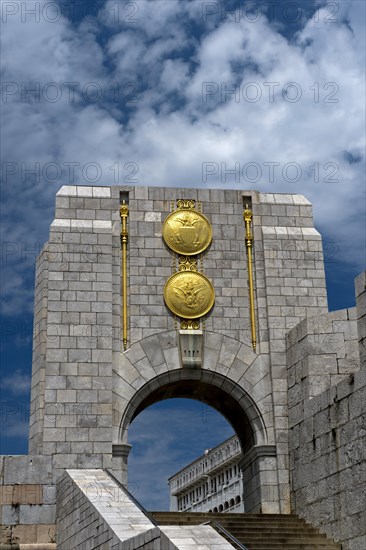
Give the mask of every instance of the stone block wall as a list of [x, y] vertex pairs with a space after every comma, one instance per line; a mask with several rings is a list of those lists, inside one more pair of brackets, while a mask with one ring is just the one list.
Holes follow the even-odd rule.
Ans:
[[356, 302], [358, 331], [359, 351], [360, 363], [362, 368], [366, 368], [366, 272], [363, 272], [357, 277], [355, 282], [356, 294]]
[[335, 539], [342, 542], [344, 550], [364, 550], [366, 546], [366, 364], [362, 359], [362, 346], [364, 342], [365, 304], [365, 273], [356, 278], [356, 294], [357, 308], [332, 313], [304, 321], [289, 333], [288, 340], [289, 414], [290, 472], [293, 511]]
[[294, 329], [290, 331], [287, 337], [287, 359], [289, 368], [288, 381], [289, 417], [294, 414], [293, 404], [299, 403], [299, 394], [304, 398], [312, 398], [321, 393], [330, 387], [347, 378], [349, 374], [357, 371], [360, 367], [360, 361], [358, 341], [357, 318], [357, 308], [352, 308], [324, 314], [304, 319]]
[[0, 542], [6, 544], [19, 543], [55, 543], [56, 506], [56, 487], [53, 483], [52, 474], [52, 462], [51, 457], [33, 456], [7, 456], [0, 458], [0, 515], [1, 533]]
[[[30, 442], [30, 452], [53, 456], [53, 469], [56, 480], [65, 467], [105, 467], [111, 464], [112, 392], [113, 310], [113, 223], [119, 217], [118, 208], [111, 208], [111, 188], [77, 188], [72, 186], [61, 189], [57, 195], [55, 219], [51, 225], [49, 241], [40, 258], [36, 278], [37, 289], [41, 289], [36, 295], [36, 308]], [[42, 280], [44, 272], [48, 284]], [[42, 344], [38, 343], [42, 330]]]
[[348, 379], [329, 389], [309, 402], [305, 402], [303, 416], [296, 424], [290, 425], [290, 468], [293, 511], [336, 540], [342, 542], [344, 550], [365, 550], [366, 544], [366, 370], [349, 375]]
[[269, 411], [274, 429], [277, 455], [277, 471], [270, 474], [277, 477], [281, 501], [286, 503], [280, 511], [288, 511], [290, 498], [288, 480], [288, 414], [286, 360], [286, 342], [285, 338], [287, 331], [304, 318], [327, 311], [327, 303], [321, 235], [313, 228], [312, 205], [305, 197], [296, 195], [259, 193], [253, 197], [254, 251], [258, 308], [258, 326], [261, 353], [269, 353], [273, 405], [273, 411]]

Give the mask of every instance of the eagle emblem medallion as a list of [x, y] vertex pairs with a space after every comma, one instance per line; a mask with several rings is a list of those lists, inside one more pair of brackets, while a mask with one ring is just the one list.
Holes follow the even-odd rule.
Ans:
[[162, 235], [164, 240], [168, 247], [172, 249], [176, 253], [189, 256], [199, 254], [205, 250], [210, 244], [212, 240], [212, 229], [210, 224], [206, 217], [201, 213], [193, 210], [179, 210], [170, 214], [166, 219], [163, 225]]
[[215, 298], [214, 289], [210, 281], [202, 273], [187, 271], [182, 271], [174, 274], [169, 278], [165, 286], [164, 293], [164, 299], [169, 309], [177, 316], [187, 319], [195, 319], [201, 317], [209, 312], [213, 306]]

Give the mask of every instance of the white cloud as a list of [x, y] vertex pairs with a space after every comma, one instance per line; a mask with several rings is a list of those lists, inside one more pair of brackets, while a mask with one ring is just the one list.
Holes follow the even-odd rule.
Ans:
[[[3, 26], [3, 75], [5, 82], [28, 83], [40, 82], [41, 89], [50, 82], [57, 82], [63, 91], [60, 101], [21, 102], [18, 94], [9, 95], [5, 108], [3, 130], [7, 145], [3, 160], [18, 163], [19, 172], [4, 184], [4, 230], [11, 238], [29, 245], [46, 240], [53, 209], [55, 191], [63, 183], [90, 183], [81, 169], [88, 163], [97, 162], [101, 168], [101, 184], [114, 184], [114, 174], [110, 167], [118, 162], [121, 168], [119, 184], [128, 183], [126, 163], [133, 162], [139, 165], [137, 177], [140, 184], [242, 187], [268, 191], [302, 193], [313, 202], [317, 225], [346, 251], [343, 259], [360, 269], [364, 176], [364, 27], [364, 3], [355, 1], [340, 6], [337, 23], [327, 23], [328, 12], [321, 11], [290, 41], [262, 16], [256, 24], [243, 19], [235, 23], [232, 17], [211, 23], [202, 21], [202, 2], [139, 2], [135, 22], [113, 19], [111, 14], [93, 25], [71, 25], [65, 17], [56, 23], [21, 21], [20, 16], [11, 18]], [[28, 167], [54, 162], [64, 169], [55, 184], [41, 174], [39, 183], [23, 179], [20, 166], [22, 162]], [[222, 163], [231, 170], [237, 162], [244, 172], [247, 163], [257, 163], [262, 173], [258, 181], [249, 181], [251, 172], [237, 184], [233, 177], [225, 177], [221, 168]], [[24, 290], [24, 266], [10, 262], [4, 266], [7, 279], [17, 273], [9, 292], [14, 293], [16, 280], [20, 296]], [[281, 90], [290, 82], [295, 82], [302, 95], [298, 102], [285, 101]], [[285, 181], [287, 163], [297, 163], [303, 172], [298, 182]], [[92, 103], [81, 91], [90, 82], [103, 92], [100, 100]], [[140, 101], [127, 105], [125, 84], [133, 81], [138, 88]], [[216, 163], [218, 172], [203, 182], [202, 162]], [[239, 101], [231, 96], [221, 98], [221, 84], [228, 89], [239, 86]], [[203, 101], [202, 89], [207, 82], [213, 83], [216, 92]], [[80, 82], [72, 103], [65, 82]], [[267, 162], [276, 162], [275, 181], [270, 183]], [[64, 164], [78, 162], [73, 182]], [[119, 103], [111, 100], [116, 83], [120, 86]], [[269, 101], [269, 82], [276, 83], [273, 102]], [[256, 88], [263, 96], [256, 103], [249, 100]], [[192, 32], [192, 23], [201, 25], [202, 34]], [[337, 182], [326, 182], [334, 171]], [[360, 161], [350, 163], [347, 152]], [[26, 290], [31, 304], [32, 291]], [[256, 83], [250, 88], [244, 88], [250, 82]], [[105, 36], [99, 43], [100, 30]], [[297, 92], [292, 85], [289, 94]], [[319, 167], [319, 182], [315, 174]]]
[[160, 81], [159, 86], [163, 89], [168, 93], [176, 91], [182, 94], [189, 78], [189, 64], [179, 60], [174, 61], [168, 58], [163, 65], [163, 69], [161, 73]]

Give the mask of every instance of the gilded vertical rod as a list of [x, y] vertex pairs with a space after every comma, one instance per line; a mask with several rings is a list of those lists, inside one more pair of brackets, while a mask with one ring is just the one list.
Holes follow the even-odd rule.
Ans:
[[121, 227], [121, 236], [122, 258], [122, 301], [123, 299], [122, 310], [123, 328], [122, 333], [124, 350], [128, 349], [127, 348], [127, 330], [128, 326], [127, 307], [127, 247], [128, 237], [127, 220], [129, 213], [128, 206], [124, 200], [120, 207]]
[[[176, 254], [177, 253], [173, 252], [172, 257], [172, 274], [173, 274], [177, 271], [176, 262]], [[178, 331], [178, 322], [179, 320], [177, 316], [175, 314], [174, 316], [174, 327], [175, 331]], [[170, 211], [171, 213], [175, 211], [175, 201], [173, 200], [171, 200], [170, 207]]]
[[256, 336], [256, 321], [255, 317], [254, 294], [253, 276], [252, 253], [253, 236], [252, 233], [252, 212], [247, 204], [243, 214], [244, 219], [246, 232], [245, 233], [245, 239], [247, 254], [248, 277], [249, 285], [249, 293], [250, 313], [252, 344], [254, 352], [256, 351], [256, 345], [257, 341]]

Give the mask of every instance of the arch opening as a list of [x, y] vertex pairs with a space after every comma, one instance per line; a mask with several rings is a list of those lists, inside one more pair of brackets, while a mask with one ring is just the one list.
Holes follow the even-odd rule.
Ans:
[[231, 425], [239, 440], [243, 453], [248, 452], [254, 445], [266, 444], [267, 440], [265, 426], [261, 415], [253, 400], [243, 388], [231, 380], [217, 373], [206, 371], [190, 371], [179, 369], [158, 376], [140, 388], [128, 404], [121, 420], [119, 437], [122, 443], [128, 443], [128, 428], [135, 417], [148, 407], [160, 401], [173, 398], [188, 398], [203, 402], [217, 410]]
[[266, 426], [259, 408], [244, 387], [232, 379], [217, 372], [206, 369], [195, 369], [181, 368], [169, 370], [152, 378], [133, 392], [132, 396], [128, 402], [124, 404], [120, 415], [119, 429], [117, 442], [113, 447], [113, 454], [116, 458], [114, 467], [123, 483], [127, 483], [128, 475], [128, 454], [131, 448], [128, 442], [129, 427], [134, 418], [146, 408], [157, 402], [172, 398], [190, 398], [205, 403], [218, 411], [231, 425], [238, 438], [243, 455], [239, 464], [244, 488], [241, 501], [245, 502], [244, 508], [247, 512], [258, 513], [275, 512], [279, 511], [279, 490], [278, 479], [275, 484], [269, 478], [277, 467], [276, 446], [268, 440]]
[[[205, 512], [210, 504], [214, 502], [213, 492], [217, 493], [217, 498], [221, 498], [228, 490], [222, 477], [215, 469], [219, 453], [215, 450], [217, 446], [229, 447], [231, 451], [229, 460], [238, 463], [241, 457], [239, 445], [233, 444], [237, 442], [231, 426], [220, 413], [198, 401], [184, 398], [164, 400], [145, 409], [134, 419], [129, 430], [129, 439], [132, 446], [128, 459], [128, 486], [138, 487], [138, 498], [147, 510]], [[240, 476], [232, 476], [229, 483], [235, 485], [235, 490], [240, 489]], [[147, 476], [147, 472], [154, 473]], [[224, 468], [229, 468], [229, 463]]]

